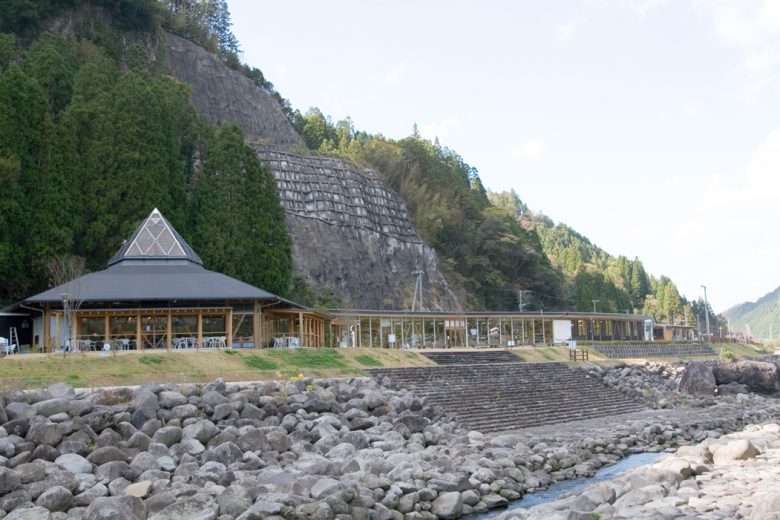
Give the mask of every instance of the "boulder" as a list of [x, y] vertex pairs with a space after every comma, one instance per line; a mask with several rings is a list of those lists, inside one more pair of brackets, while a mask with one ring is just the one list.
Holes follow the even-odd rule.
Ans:
[[780, 492], [769, 492], [765, 493], [757, 494], [754, 500], [754, 505], [748, 520], [780, 520]]
[[718, 364], [713, 371], [717, 384], [726, 384], [734, 382], [743, 384], [749, 387], [751, 391], [762, 393], [774, 393], [780, 391], [780, 366], [773, 363], [740, 359], [738, 360]]
[[31, 425], [27, 433], [26, 438], [29, 441], [37, 445], [57, 446], [62, 439], [62, 434], [58, 425], [51, 422], [36, 422]]
[[750, 393], [750, 389], [747, 385], [734, 382], [730, 382], [732, 383], [718, 385], [717, 390], [718, 395], [721, 396], [733, 395], [746, 394]]
[[739, 460], [747, 460], [753, 458], [761, 452], [747, 439], [737, 439], [716, 448], [713, 445], [710, 449], [714, 451], [712, 456], [714, 464], [719, 465], [726, 465]]
[[43, 493], [39, 496], [35, 503], [38, 506], [44, 507], [52, 512], [62, 511], [66, 511], [70, 508], [73, 498], [72, 493], [67, 489], [61, 486], [54, 486]]
[[177, 501], [161, 510], [150, 518], [150, 520], [214, 520], [217, 518], [218, 506], [211, 498], [203, 495], [194, 495]]
[[51, 520], [52, 516], [49, 510], [40, 506], [36, 506], [34, 507], [17, 509], [4, 517], [7, 520]]
[[688, 364], [679, 384], [678, 388], [680, 392], [696, 396], [714, 396], [716, 388], [716, 379], [713, 373], [712, 367], [700, 362], [692, 362]]
[[4, 467], [0, 467], [0, 495], [4, 495], [21, 485], [21, 477], [16, 471]]
[[114, 496], [112, 497], [101, 497], [94, 500], [87, 509], [84, 515], [84, 520], [146, 520], [147, 516], [145, 507], [140, 498], [129, 496]]
[[92, 473], [92, 463], [82, 456], [74, 453], [70, 453], [58, 456], [54, 462], [60, 467], [65, 470], [75, 474], [84, 473]]
[[432, 507], [432, 513], [442, 519], [451, 519], [458, 518], [461, 514], [463, 507], [463, 505], [461, 493], [452, 491], [440, 494], [433, 502]]

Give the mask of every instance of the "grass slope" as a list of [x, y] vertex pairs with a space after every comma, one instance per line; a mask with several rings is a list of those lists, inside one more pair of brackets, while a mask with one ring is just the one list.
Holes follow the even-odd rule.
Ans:
[[66, 382], [74, 386], [90, 387], [140, 384], [148, 381], [163, 382], [205, 382], [221, 376], [228, 381], [273, 379], [285, 379], [301, 374], [314, 377], [365, 375], [364, 368], [379, 367], [418, 366], [433, 364], [430, 360], [414, 352], [376, 349], [307, 349], [285, 350], [228, 350], [223, 351], [121, 352], [105, 358], [93, 353], [76, 353], [64, 358], [60, 354], [7, 356], [0, 361], [0, 385], [3, 389], [46, 386], [55, 382]]

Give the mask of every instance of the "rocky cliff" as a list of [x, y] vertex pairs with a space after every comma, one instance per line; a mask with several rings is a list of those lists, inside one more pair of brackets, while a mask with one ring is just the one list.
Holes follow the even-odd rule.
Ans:
[[192, 101], [201, 113], [212, 123], [217, 125], [225, 121], [232, 121], [242, 126], [248, 138], [266, 140], [279, 145], [303, 145], [303, 141], [294, 130], [276, 101], [267, 93], [246, 76], [225, 66], [218, 57], [192, 42], [166, 31], [166, 48], [169, 66], [174, 77], [193, 86]]
[[438, 269], [436, 252], [420, 240], [413, 228], [404, 202], [398, 194], [386, 186], [376, 173], [340, 159], [318, 155], [302, 156], [277, 147], [255, 145], [259, 158], [274, 174], [286, 215], [287, 226], [292, 237], [295, 271], [313, 286], [330, 288], [352, 307], [375, 309], [409, 309], [413, 299], [417, 271], [422, 272], [423, 292], [423, 307], [428, 310], [457, 310], [461, 307]]
[[404, 201], [373, 172], [337, 158], [293, 153], [292, 148], [301, 151], [303, 144], [275, 100], [248, 78], [224, 66], [217, 57], [193, 43], [171, 33], [166, 33], [168, 62], [172, 72], [178, 79], [191, 85], [193, 90], [192, 102], [211, 123], [234, 121], [243, 127], [259, 158], [274, 173], [286, 215], [287, 228], [292, 238], [295, 273], [313, 286], [332, 289], [350, 307], [377, 309], [406, 309], [411, 308], [418, 270], [422, 273], [423, 307], [429, 310], [460, 310], [460, 305], [437, 266], [437, 254], [419, 239], [411, 223]]

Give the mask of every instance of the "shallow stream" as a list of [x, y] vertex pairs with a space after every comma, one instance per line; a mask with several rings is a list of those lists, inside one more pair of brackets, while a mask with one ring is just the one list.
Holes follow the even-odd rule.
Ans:
[[577, 493], [589, 486], [596, 483], [609, 480], [617, 474], [643, 465], [650, 464], [666, 452], [646, 452], [627, 456], [613, 465], [601, 468], [592, 477], [581, 477], [552, 484], [546, 489], [524, 495], [521, 499], [510, 503], [508, 508], [492, 510], [485, 513], [470, 515], [462, 518], [469, 520], [484, 520], [492, 518], [512, 510], [529, 508], [540, 504], [557, 500], [563, 495], [569, 493]]

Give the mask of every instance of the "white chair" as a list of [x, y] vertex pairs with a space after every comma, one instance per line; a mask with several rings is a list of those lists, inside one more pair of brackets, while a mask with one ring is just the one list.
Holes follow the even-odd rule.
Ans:
[[216, 345], [217, 348], [221, 348], [224, 349], [227, 347], [226, 344], [226, 339], [228, 339], [224, 336], [220, 336], [222, 337], [214, 338]]
[[295, 337], [289, 337], [288, 340], [288, 348], [300, 348], [299, 338]]

